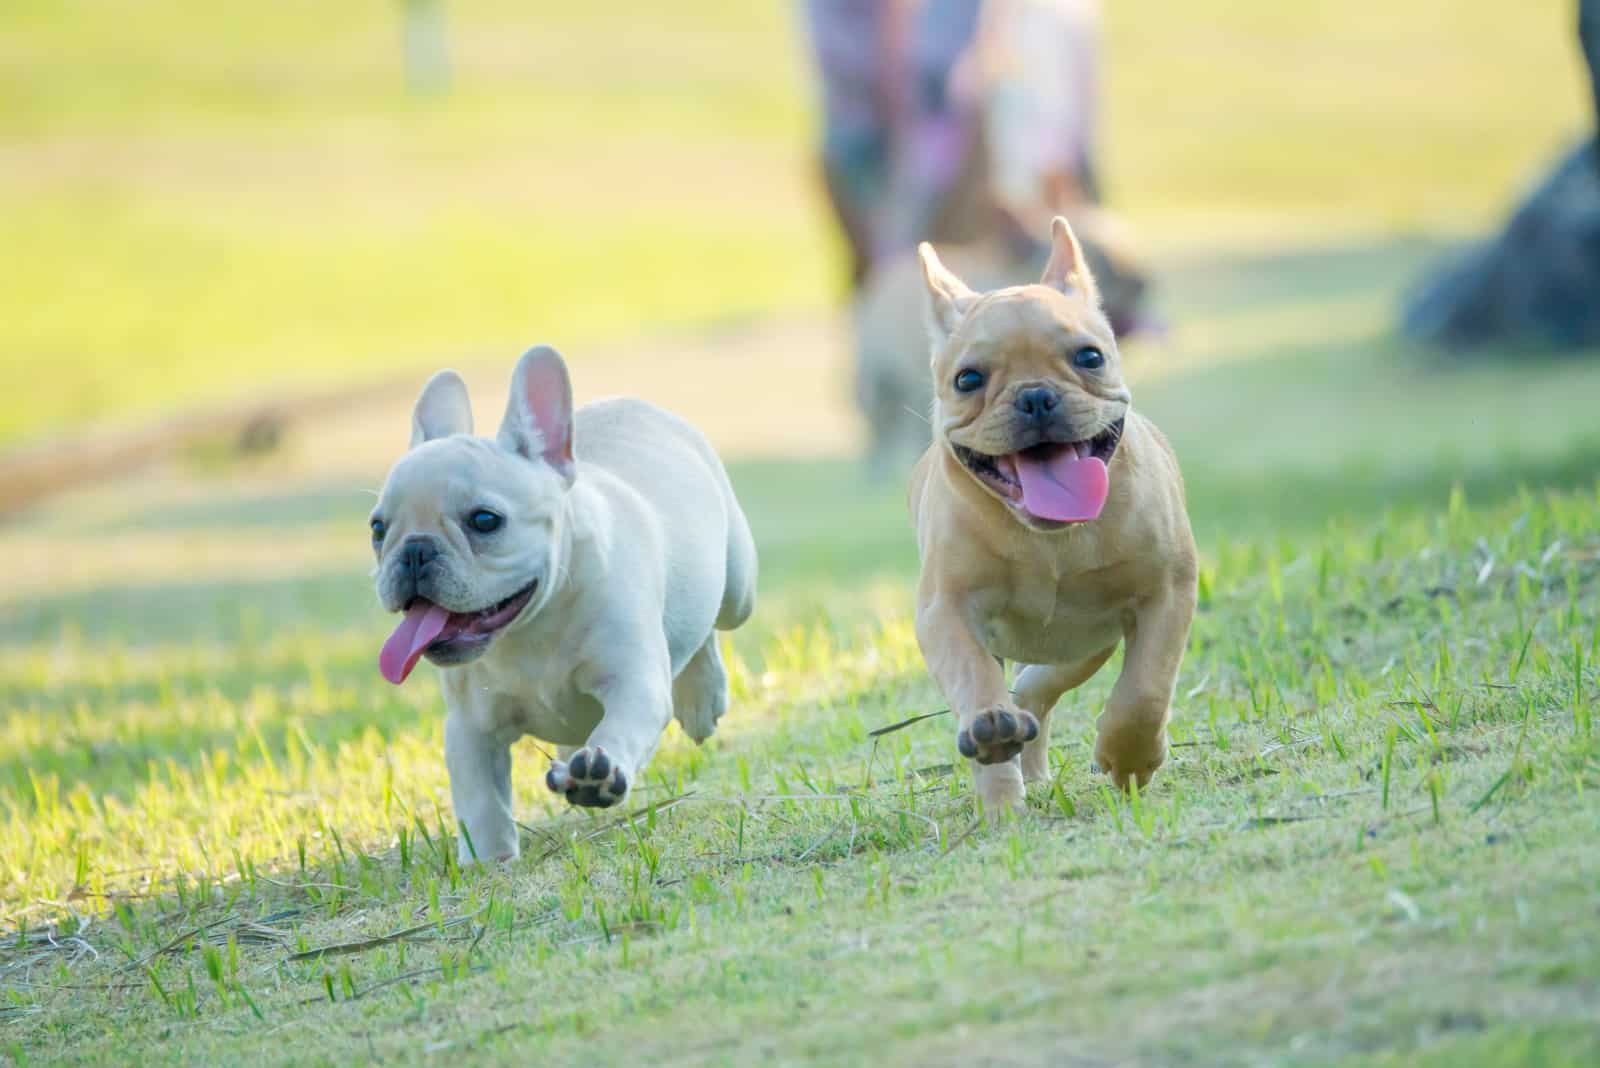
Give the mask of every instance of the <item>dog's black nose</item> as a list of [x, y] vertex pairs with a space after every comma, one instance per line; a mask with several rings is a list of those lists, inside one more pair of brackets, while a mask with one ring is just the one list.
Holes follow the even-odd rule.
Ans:
[[1015, 396], [1014, 405], [1018, 412], [1030, 420], [1042, 423], [1052, 415], [1060, 399], [1059, 394], [1047, 387], [1031, 387], [1022, 390]]
[[414, 587], [420, 579], [427, 565], [439, 556], [439, 550], [430, 538], [418, 537], [409, 539], [401, 546], [399, 563], [409, 577]]

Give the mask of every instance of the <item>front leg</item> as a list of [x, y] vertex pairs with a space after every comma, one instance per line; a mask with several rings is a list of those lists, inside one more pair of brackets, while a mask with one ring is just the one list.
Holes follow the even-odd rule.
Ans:
[[917, 637], [928, 667], [958, 719], [957, 746], [962, 755], [975, 760], [974, 781], [977, 795], [991, 814], [1022, 801], [1023, 787], [1018, 755], [1025, 743], [1039, 736], [1039, 723], [1032, 714], [1018, 709], [1011, 700], [1000, 663], [984, 649], [949, 598], [931, 597], [920, 603], [916, 623]]
[[602, 717], [583, 746], [551, 764], [545, 780], [548, 787], [578, 807], [611, 807], [623, 801], [637, 775], [653, 753], [673, 714], [670, 663], [663, 643], [659, 665], [650, 668], [633, 665], [617, 671], [599, 673], [585, 689], [602, 705]]
[[1167, 751], [1166, 726], [1196, 602], [1195, 584], [1178, 582], [1141, 604], [1125, 632], [1126, 650], [1122, 669], [1100, 719], [1094, 761], [1111, 777], [1115, 785], [1125, 789], [1131, 781], [1143, 788], [1165, 759]]
[[517, 831], [512, 808], [510, 744], [495, 736], [483, 732], [452, 708], [445, 719], [445, 754], [454, 811], [465, 832], [458, 840], [458, 857], [462, 863], [515, 858], [518, 854]]

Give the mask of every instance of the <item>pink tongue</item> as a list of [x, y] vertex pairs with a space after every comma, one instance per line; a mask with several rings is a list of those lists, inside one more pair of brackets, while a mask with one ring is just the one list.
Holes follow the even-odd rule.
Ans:
[[1105, 503], [1109, 487], [1107, 466], [1100, 458], [1091, 456], [1080, 458], [1071, 446], [1059, 450], [1048, 460], [1035, 459], [1024, 453], [1015, 453], [1013, 460], [1022, 488], [1024, 508], [1035, 517], [1062, 522], [1080, 522], [1097, 519]]
[[443, 630], [451, 615], [448, 610], [423, 599], [417, 599], [407, 611], [405, 617], [384, 644], [379, 657], [380, 670], [385, 679], [397, 686], [406, 679], [425, 650]]

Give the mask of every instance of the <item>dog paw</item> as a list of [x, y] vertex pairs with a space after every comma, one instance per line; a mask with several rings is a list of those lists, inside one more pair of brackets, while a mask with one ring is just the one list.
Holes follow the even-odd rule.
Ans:
[[1002, 706], [994, 706], [979, 713], [958, 734], [958, 748], [962, 755], [985, 765], [1008, 761], [1020, 752], [1024, 744], [1038, 737], [1040, 728], [1037, 719], [1029, 712]]
[[1149, 783], [1156, 770], [1164, 763], [1167, 753], [1165, 730], [1152, 737], [1142, 737], [1111, 734], [1103, 734], [1097, 739], [1094, 757], [1095, 769], [1106, 774], [1117, 788], [1127, 790], [1130, 783], [1136, 783], [1141, 790]]
[[584, 747], [573, 752], [567, 761], [553, 761], [547, 773], [546, 782], [550, 790], [563, 796], [574, 806], [605, 808], [615, 805], [624, 799], [629, 787], [627, 774], [599, 747]]

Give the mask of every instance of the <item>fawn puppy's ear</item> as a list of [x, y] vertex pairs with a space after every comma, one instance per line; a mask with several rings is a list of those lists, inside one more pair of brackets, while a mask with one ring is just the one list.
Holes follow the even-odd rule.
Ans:
[[1066, 219], [1057, 215], [1052, 222], [1051, 253], [1041, 278], [1041, 284], [1055, 289], [1065, 294], [1082, 296], [1097, 307], [1100, 301], [1098, 289], [1089, 269], [1082, 248]]
[[917, 248], [927, 288], [926, 324], [932, 344], [937, 349], [943, 345], [978, 299], [977, 295], [941, 263], [931, 243], [923, 242]]

